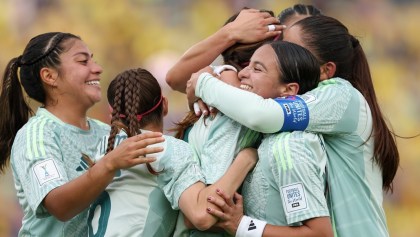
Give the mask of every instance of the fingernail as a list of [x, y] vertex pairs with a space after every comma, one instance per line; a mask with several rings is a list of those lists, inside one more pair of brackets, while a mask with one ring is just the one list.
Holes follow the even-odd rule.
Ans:
[[210, 196], [206, 199], [209, 201], [213, 200], [212, 199], [212, 197]]
[[204, 110], [203, 113], [206, 117], [208, 115], [208, 111], [206, 110]]
[[211, 208], [206, 208], [206, 209], [209, 213], [211, 210]]
[[216, 189], [216, 192], [219, 193], [220, 193], [220, 189]]
[[199, 116], [200, 114], [200, 110], [199, 106], [197, 102], [196, 101], [193, 105], [193, 108], [196, 115]]

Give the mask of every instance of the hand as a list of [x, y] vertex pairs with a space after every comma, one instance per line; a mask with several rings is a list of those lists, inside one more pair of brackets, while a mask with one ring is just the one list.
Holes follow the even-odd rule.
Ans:
[[[241, 11], [237, 18], [232, 22], [223, 27], [225, 27], [235, 41], [239, 43], [252, 43], [260, 41], [271, 37], [275, 37], [281, 33], [284, 27], [285, 26], [279, 25], [279, 21], [276, 17], [272, 17], [269, 13], [265, 12], [261, 12], [255, 9], [246, 9]], [[274, 31], [268, 31], [268, 25], [272, 25], [271, 24], [275, 26]]]
[[156, 153], [163, 151], [163, 147], [147, 147], [150, 145], [163, 142], [164, 138], [160, 132], [148, 132], [146, 133], [140, 134], [129, 138], [125, 140], [113, 150], [104, 156], [100, 161], [104, 160], [105, 166], [111, 171], [115, 171], [121, 169], [129, 168], [136, 165], [140, 164], [149, 163], [154, 161], [157, 159], [154, 157], [145, 157], [146, 155]]
[[190, 110], [193, 110], [197, 116], [201, 116], [201, 114], [204, 114], [205, 116], [209, 115], [209, 110], [211, 113], [211, 111], [205, 103], [199, 98], [195, 96], [195, 90], [198, 79], [198, 78], [201, 74], [202, 73], [207, 72], [212, 74], [213, 73], [213, 69], [208, 66], [195, 73], [193, 73], [187, 83], [186, 91], [187, 95], [188, 103]]
[[219, 220], [214, 226], [222, 228], [230, 234], [235, 236], [238, 227], [243, 216], [243, 201], [242, 196], [238, 193], [234, 194], [235, 203], [230, 197], [221, 190], [218, 189], [216, 192], [220, 197], [216, 198], [211, 196], [208, 197], [208, 202], [209, 202], [219, 207], [221, 211], [211, 208], [207, 208], [207, 212], [212, 215], [218, 218]]

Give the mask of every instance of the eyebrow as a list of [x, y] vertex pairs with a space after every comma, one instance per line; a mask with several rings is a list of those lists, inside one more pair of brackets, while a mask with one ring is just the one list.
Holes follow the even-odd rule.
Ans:
[[76, 53], [72, 56], [76, 56], [80, 54], [85, 56], [87, 57], [91, 56], [89, 57], [93, 58], [93, 54], [91, 54], [89, 55], [88, 53], [84, 52], [78, 52]]

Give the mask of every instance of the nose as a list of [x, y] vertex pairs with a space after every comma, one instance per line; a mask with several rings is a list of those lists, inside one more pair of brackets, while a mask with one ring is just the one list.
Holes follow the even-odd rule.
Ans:
[[103, 72], [103, 68], [96, 62], [93, 62], [93, 64], [92, 71], [96, 74], [101, 74]]
[[240, 71], [239, 70], [238, 77], [241, 81], [242, 79], [247, 77], [249, 73], [249, 69], [248, 71], [249, 66], [248, 66], [244, 68]]

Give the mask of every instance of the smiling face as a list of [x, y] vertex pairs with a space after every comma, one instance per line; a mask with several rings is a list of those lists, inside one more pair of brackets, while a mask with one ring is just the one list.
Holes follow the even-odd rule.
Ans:
[[250, 64], [242, 70], [240, 71], [238, 75], [241, 82], [240, 88], [257, 94], [265, 98], [274, 98], [278, 97], [283, 96], [282, 92], [285, 88], [285, 84], [281, 83], [281, 79], [278, 61], [277, 57], [273, 48], [269, 45], [264, 45], [255, 51], [255, 52], [251, 58]]
[[100, 76], [102, 69], [94, 60], [93, 62], [92, 54], [84, 42], [78, 39], [71, 39], [64, 42], [68, 49], [60, 55], [61, 65], [58, 69], [57, 78], [54, 83], [54, 88], [52, 91], [55, 98], [58, 103], [68, 108], [75, 106], [81, 106], [86, 109], [92, 106], [101, 99]]

